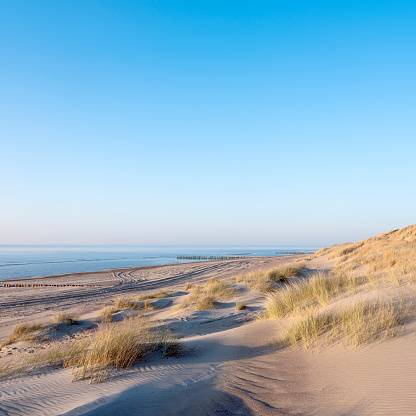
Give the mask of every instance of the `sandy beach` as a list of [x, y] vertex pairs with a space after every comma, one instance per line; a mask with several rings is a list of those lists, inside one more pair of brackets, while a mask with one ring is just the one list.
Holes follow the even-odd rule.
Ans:
[[[290, 415], [416, 415], [416, 328], [413, 321], [407, 322], [400, 336], [356, 348], [343, 343], [321, 344], [313, 348], [281, 347], [276, 342], [283, 330], [295, 318], [287, 316], [282, 319], [259, 319], [269, 295], [238, 279], [242, 276], [304, 262], [299, 275], [290, 279], [293, 283], [307, 279], [314, 273], [328, 273], [334, 268], [336, 260], [327, 255], [305, 257], [300, 256], [265, 257], [180, 264], [77, 274], [24, 280], [27, 287], [0, 287], [0, 339], [5, 339], [15, 325], [30, 321], [38, 321], [46, 327], [57, 313], [66, 313], [77, 318], [77, 325], [62, 325], [44, 342], [14, 341], [0, 350], [0, 364], [45, 351], [54, 343], [63, 343], [92, 337], [101, 323], [100, 311], [122, 297], [132, 298], [162, 291], [170, 293], [167, 297], [151, 299], [152, 308], [118, 309], [113, 316], [113, 326], [127, 317], [145, 316], [162, 327], [169, 328], [180, 339], [183, 349], [179, 356], [166, 358], [156, 353], [128, 368], [110, 368], [106, 379], [98, 383], [87, 379], [72, 382], [74, 369], [49, 366], [2, 378], [0, 382], [0, 415]], [[214, 309], [198, 310], [188, 307], [178, 308], [190, 295], [185, 286], [208, 285], [213, 278], [231, 285], [234, 291], [233, 295], [218, 302]], [[410, 280], [404, 284], [387, 287], [390, 296], [414, 297], [415, 283]], [[23, 281], [3, 281], [12, 286]], [[236, 304], [245, 304], [239, 311]], [[343, 298], [344, 303], [355, 296]], [[276, 282], [277, 289], [285, 284]], [[384, 290], [382, 286], [377, 289], [380, 294]]]

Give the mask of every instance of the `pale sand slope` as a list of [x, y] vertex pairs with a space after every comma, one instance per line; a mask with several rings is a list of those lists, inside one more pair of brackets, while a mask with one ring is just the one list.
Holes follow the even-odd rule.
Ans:
[[[162, 359], [158, 354], [128, 370], [115, 371], [110, 380], [97, 384], [90, 384], [86, 381], [71, 382], [71, 370], [47, 370], [34, 375], [0, 381], [0, 415], [188, 415], [416, 415], [416, 335], [414, 324], [407, 325], [403, 337], [359, 349], [337, 345], [319, 350], [276, 349], [268, 343], [277, 336], [279, 329], [276, 321], [255, 321], [255, 315], [264, 303], [264, 295], [250, 290], [242, 283], [240, 295], [217, 310], [175, 314], [173, 309], [184, 299], [182, 279], [182, 292], [160, 304], [163, 308], [150, 312], [151, 318], [162, 319], [182, 337], [188, 352], [179, 358]], [[308, 263], [309, 268], [325, 268], [333, 265], [319, 258]], [[241, 299], [247, 302], [250, 310], [236, 311], [233, 304]], [[94, 323], [98, 315], [92, 308], [81, 318]], [[19, 315], [17, 305], [8, 320], [14, 321], [13, 314]], [[164, 287], [160, 273], [157, 289]], [[7, 319], [3, 318], [4, 328], [8, 327]], [[28, 347], [19, 342], [21, 351]], [[95, 311], [102, 300], [96, 300]]]

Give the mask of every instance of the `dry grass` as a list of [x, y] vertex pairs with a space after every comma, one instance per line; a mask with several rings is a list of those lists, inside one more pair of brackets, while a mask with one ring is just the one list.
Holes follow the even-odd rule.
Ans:
[[295, 311], [300, 312], [311, 307], [320, 306], [324, 306], [337, 297], [343, 291], [349, 295], [362, 282], [353, 275], [339, 274], [340, 275], [317, 272], [311, 276], [308, 280], [288, 286], [267, 296], [266, 305], [265, 317], [272, 318], [280, 318]]
[[130, 318], [118, 324], [108, 324], [100, 327], [86, 352], [69, 364], [74, 367], [74, 380], [89, 378], [91, 382], [99, 382], [108, 375], [105, 369], [111, 366], [117, 368], [129, 368], [136, 362], [140, 360], [144, 360], [150, 353], [161, 347], [166, 340], [165, 333], [152, 327], [149, 321], [142, 318]]
[[211, 310], [216, 308], [215, 302], [215, 298], [212, 296], [206, 296], [202, 297], [199, 297], [196, 301], [194, 306], [196, 311], [197, 310]]
[[117, 312], [117, 308], [115, 307], [110, 306], [105, 308], [101, 311], [100, 316], [104, 319], [102, 319], [104, 323], [108, 323], [112, 322], [113, 318], [113, 315]]
[[191, 283], [187, 283], [186, 288], [185, 286], [185, 291], [187, 291], [191, 289], [192, 289], [193, 285]]
[[213, 278], [204, 286], [193, 286], [189, 295], [185, 299], [176, 309], [182, 309], [190, 307], [193, 307], [197, 310], [206, 310], [215, 309], [218, 304], [218, 300], [225, 299], [229, 299], [235, 297], [238, 293], [238, 291], [225, 282], [214, 278]]
[[23, 323], [25, 324], [19, 324], [14, 327], [12, 332], [10, 336], [0, 345], [0, 349], [10, 344], [15, 341], [19, 340], [19, 339], [32, 341], [36, 338], [27, 338], [28, 335], [33, 333], [33, 332], [41, 330], [43, 328], [42, 324], [36, 322], [32, 324]]
[[166, 357], [178, 356], [182, 350], [182, 344], [167, 330], [154, 327], [151, 322], [143, 318], [131, 318], [118, 323], [101, 324], [93, 337], [91, 338], [62, 343], [55, 342], [50, 348], [31, 355], [25, 359], [0, 368], [0, 373], [4, 376], [14, 376], [50, 366], [73, 367], [73, 381], [81, 379], [89, 378], [91, 382], [99, 382], [108, 377], [108, 371], [111, 367], [120, 368], [128, 368], [138, 361], [145, 360], [149, 354], [157, 350], [161, 350], [162, 356]]
[[328, 259], [338, 259], [336, 263], [336, 271], [346, 272], [359, 269], [364, 267], [363, 274], [371, 274], [395, 270], [404, 276], [416, 268], [416, 225], [412, 225], [399, 230], [390, 231], [357, 243], [347, 243], [342, 245], [338, 245], [322, 249], [317, 252], [315, 256], [328, 255]]
[[247, 308], [247, 304], [244, 302], [236, 302], [235, 307], [236, 310], [243, 310]]
[[360, 301], [352, 306], [340, 309], [339, 312], [331, 312], [319, 314], [315, 313], [308, 313], [306, 317], [300, 317], [287, 331], [285, 335], [282, 339], [282, 343], [286, 345], [294, 345], [298, 347], [302, 345], [308, 348], [315, 346], [320, 338], [324, 337], [327, 343], [331, 343], [343, 340], [350, 345], [357, 346], [370, 343], [378, 340], [383, 341], [398, 335], [402, 332], [402, 326], [405, 321], [406, 311], [404, 310], [403, 303], [396, 304], [391, 301], [387, 303], [378, 302], [374, 304], [370, 304]]
[[164, 298], [171, 297], [171, 295], [169, 292], [163, 291], [159, 291], [161, 292], [152, 293], [147, 295], [143, 295], [143, 296], [137, 298], [136, 301], [143, 301], [151, 299]]
[[140, 309], [140, 305], [139, 304], [134, 302], [130, 299], [125, 297], [119, 297], [115, 302], [115, 307], [118, 309]]
[[294, 277], [299, 275], [301, 269], [305, 267], [304, 264], [290, 264], [292, 265], [283, 266], [276, 268], [268, 270], [262, 270], [241, 275], [236, 278], [236, 283], [248, 283], [251, 289], [266, 293], [274, 291], [276, 287], [275, 283], [279, 282], [283, 283], [287, 283], [289, 277]]
[[74, 316], [69, 314], [63, 313], [58, 313], [57, 315], [52, 318], [52, 322], [56, 324], [61, 323], [61, 322], [69, 324], [70, 325], [75, 324], [79, 321]]

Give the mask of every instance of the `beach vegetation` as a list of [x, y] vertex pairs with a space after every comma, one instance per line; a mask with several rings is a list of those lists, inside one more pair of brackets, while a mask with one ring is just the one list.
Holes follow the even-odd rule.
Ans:
[[247, 304], [245, 302], [239, 301], [241, 302], [236, 302], [235, 307], [236, 310], [243, 310], [247, 308]]
[[100, 316], [102, 317], [102, 321], [105, 323], [109, 323], [113, 321], [113, 315], [117, 312], [117, 308], [113, 306], [108, 306], [110, 307], [106, 307], [101, 311]]
[[291, 264], [267, 270], [262, 270], [251, 272], [236, 277], [236, 283], [247, 283], [251, 289], [266, 293], [274, 291], [277, 287], [275, 283], [288, 283], [290, 277], [295, 277], [299, 275], [301, 270], [305, 266], [302, 264]]
[[310, 348], [316, 345], [319, 339], [324, 338], [328, 344], [340, 341], [344, 341], [347, 345], [358, 346], [379, 340], [383, 341], [399, 335], [403, 332], [403, 325], [405, 321], [406, 312], [402, 302], [396, 303], [392, 301], [386, 303], [379, 301], [373, 304], [362, 301], [357, 301], [354, 305], [341, 308], [337, 311], [325, 312], [320, 313], [314, 312], [307, 313], [306, 316], [298, 316], [295, 321], [286, 331], [281, 340], [282, 345], [293, 345], [299, 347], [302, 345], [306, 348]]
[[65, 313], [59, 313], [52, 318], [52, 322], [56, 324], [61, 323], [65, 323], [69, 325], [77, 324], [78, 322], [77, 318], [75, 316]]
[[18, 340], [29, 341], [33, 341], [37, 339], [33, 337], [29, 338], [29, 334], [32, 334], [33, 332], [41, 330], [43, 326], [40, 322], [35, 322], [32, 324], [24, 323], [15, 325], [9, 337], [4, 341], [0, 345], [0, 349]]

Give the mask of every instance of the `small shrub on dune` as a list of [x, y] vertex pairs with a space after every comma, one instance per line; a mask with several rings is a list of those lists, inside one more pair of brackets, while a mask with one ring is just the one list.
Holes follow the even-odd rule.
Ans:
[[191, 289], [192, 289], [193, 285], [191, 283], [187, 283], [186, 288], [185, 286], [185, 291], [187, 291]]

